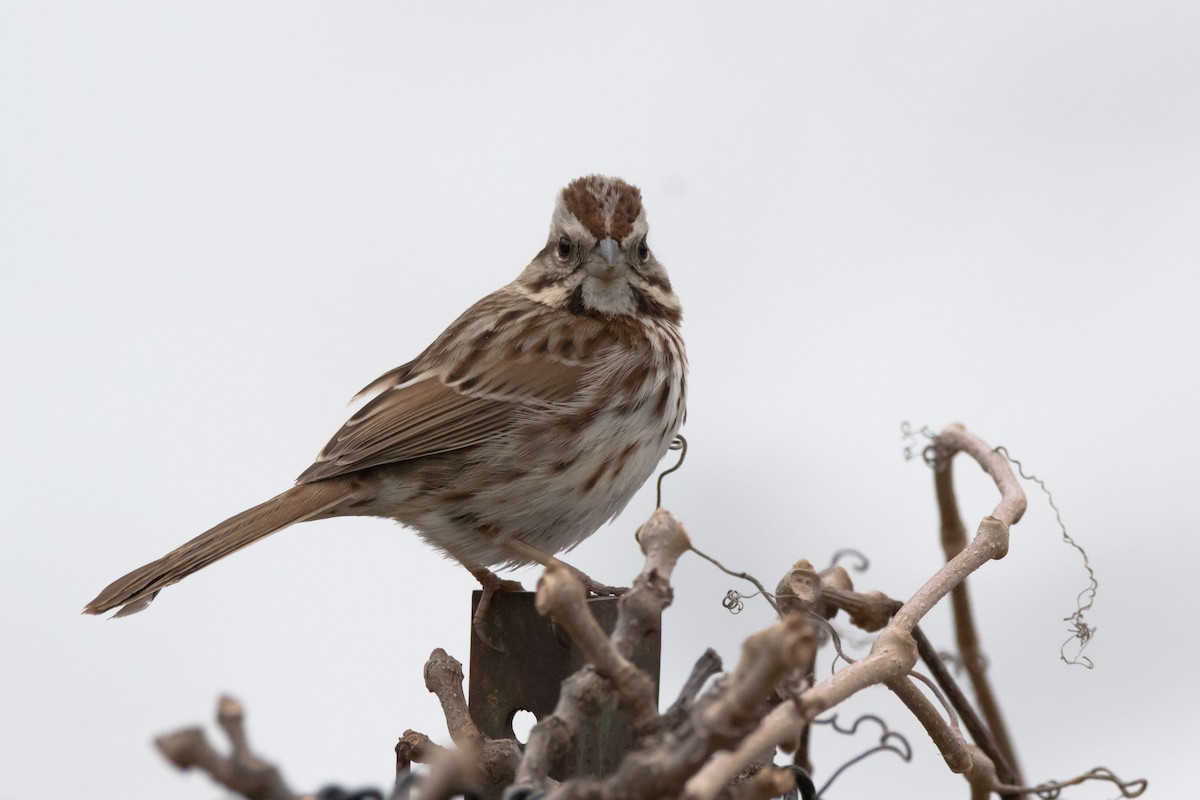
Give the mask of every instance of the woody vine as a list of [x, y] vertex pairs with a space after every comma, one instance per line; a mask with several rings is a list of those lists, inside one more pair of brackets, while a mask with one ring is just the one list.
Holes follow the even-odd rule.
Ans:
[[[621, 597], [615, 632], [606, 635], [588, 610], [585, 589], [571, 569], [553, 560], [542, 574], [537, 587], [537, 610], [559, 625], [583, 653], [588, 664], [563, 682], [555, 711], [537, 722], [523, 746], [511, 739], [489, 739], [480, 732], [467, 711], [460, 662], [438, 648], [426, 662], [425, 683], [441, 702], [453, 747], [438, 746], [425, 734], [406, 730], [396, 747], [397, 779], [391, 790], [348, 793], [330, 786], [319, 797], [440, 800], [458, 795], [514, 800], [636, 800], [654, 798], [697, 800], [761, 800], [794, 792], [808, 799], [818, 795], [809, 777], [807, 738], [813, 724], [838, 724], [828, 713], [868, 686], [885, 685], [917, 719], [953, 773], [961, 775], [973, 800], [991, 796], [1057, 798], [1064, 788], [1090, 781], [1109, 782], [1124, 798], [1142, 795], [1146, 780], [1123, 780], [1103, 766], [1065, 778], [1029, 783], [1022, 775], [997, 696], [986, 676], [982, 647], [965, 588], [968, 576], [1008, 553], [1011, 529], [1024, 515], [1027, 500], [1012, 466], [1046, 490], [1001, 448], [994, 448], [959, 424], [936, 433], [926, 430], [925, 459], [933, 469], [945, 563], [904, 601], [856, 589], [848, 572], [836, 564], [818, 571], [806, 558], [795, 562], [768, 596], [779, 615], [775, 623], [746, 637], [738, 663], [726, 672], [713, 652], [702, 654], [678, 698], [665, 712], [658, 709], [653, 681], [630, 660], [644, 634], [658, 630], [672, 596], [670, 581], [677, 560], [695, 551], [682, 521], [660, 507], [636, 532], [645, 562], [631, 589]], [[294, 800], [306, 796], [289, 787], [279, 768], [250, 749], [241, 704], [227, 696], [218, 703], [218, 721], [230, 743], [229, 753], [221, 753], [197, 727], [158, 737], [157, 747], [176, 767], [201, 769], [226, 788], [251, 800]], [[585, 718], [611, 700], [634, 720], [635, 747], [611, 774], [553, 781], [549, 766], [572, 742]], [[961, 453], [982, 468], [997, 488], [999, 500], [968, 538], [954, 491], [952, 462]], [[918, 625], [931, 609], [949, 596], [958, 654], [976, 701], [974, 706]], [[868, 654], [856, 660], [844, 655], [829, 619], [842, 611], [856, 628], [876, 634]], [[1069, 622], [1081, 654], [1065, 661], [1091, 666], [1081, 652], [1093, 632], [1084, 620], [1097, 584], [1084, 555], [1089, 581]], [[813, 672], [818, 649], [825, 640], [832, 644], [846, 664], [824, 678]], [[790, 754], [792, 764], [776, 765], [778, 750]], [[880, 747], [894, 747], [885, 726]], [[919, 435], [905, 427], [910, 443]]]

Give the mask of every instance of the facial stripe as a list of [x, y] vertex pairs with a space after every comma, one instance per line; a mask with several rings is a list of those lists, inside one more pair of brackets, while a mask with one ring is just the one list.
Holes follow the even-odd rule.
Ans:
[[672, 293], [672, 287], [670, 282], [665, 273], [652, 273], [642, 275], [643, 279], [650, 285], [666, 293]]
[[577, 316], [585, 314], [587, 310], [583, 296], [583, 285], [581, 281], [571, 294], [568, 305], [568, 310], [573, 314]]
[[681, 320], [681, 312], [677, 307], [673, 308], [653, 298], [649, 293], [631, 285], [629, 288], [639, 312], [649, 317], [664, 319], [673, 323], [678, 324]]

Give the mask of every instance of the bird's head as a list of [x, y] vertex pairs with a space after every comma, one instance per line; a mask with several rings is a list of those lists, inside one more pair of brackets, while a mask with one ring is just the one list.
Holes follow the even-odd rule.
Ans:
[[645, 316], [678, 322], [682, 312], [665, 270], [647, 244], [648, 227], [639, 189], [621, 179], [594, 175], [574, 180], [559, 193], [546, 246], [517, 279], [533, 300], [574, 313], [602, 317], [625, 316]]

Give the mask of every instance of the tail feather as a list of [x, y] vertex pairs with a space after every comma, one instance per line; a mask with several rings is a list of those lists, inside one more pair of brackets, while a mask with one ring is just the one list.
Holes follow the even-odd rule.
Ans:
[[314, 517], [346, 501], [354, 492], [352, 481], [334, 479], [296, 486], [269, 500], [229, 518], [159, 559], [143, 566], [114, 581], [84, 608], [84, 613], [99, 614], [121, 606], [116, 617], [132, 614], [145, 608], [162, 589], [181, 580], [196, 571], [262, 538], [298, 522]]

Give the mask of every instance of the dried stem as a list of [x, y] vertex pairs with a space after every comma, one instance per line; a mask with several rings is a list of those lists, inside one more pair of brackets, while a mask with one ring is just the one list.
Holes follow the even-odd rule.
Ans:
[[943, 756], [952, 772], [964, 775], [974, 790], [995, 791], [1000, 785], [993, 762], [977, 747], [966, 742], [957, 728], [946, 722], [939, 711], [908, 677], [888, 682], [888, 686], [908, 708], [922, 725]]
[[409, 729], [402, 735], [395, 748], [398, 773], [408, 769], [415, 763], [424, 764], [431, 764], [445, 752], [446, 748], [436, 744], [425, 734]]
[[665, 728], [671, 728], [683, 720], [694, 705], [697, 696], [707, 680], [722, 670], [722, 662], [719, 655], [712, 648], [708, 648], [695, 663], [689, 676], [685, 681], [676, 700], [663, 715], [663, 724]]
[[624, 657], [629, 658], [646, 635], [661, 630], [661, 614], [671, 604], [673, 597], [670, 579], [678, 559], [691, 548], [691, 542], [679, 519], [660, 507], [636, 532], [636, 539], [645, 557], [642, 569], [629, 592], [625, 593], [620, 599], [618, 620], [612, 637], [613, 645]]
[[254, 755], [249, 746], [244, 726], [244, 709], [236, 699], [222, 695], [217, 705], [217, 721], [229, 740], [232, 752], [229, 756], [223, 756], [213, 748], [201, 728], [187, 728], [155, 738], [155, 745], [168, 761], [181, 769], [199, 768], [224, 787], [250, 800], [296, 800], [296, 795], [288, 788], [278, 770], [274, 765]]
[[[577, 618], [576, 612], [566, 610], [574, 605], [573, 601], [567, 603], [563, 612], [568, 616], [561, 620], [547, 607], [553, 619], [570, 631], [569, 624], [577, 628], [571, 633], [584, 638], [576, 640], [590, 660], [595, 659], [607, 667], [610, 675], [630, 676], [645, 673], [629, 671], [624, 665], [645, 635], [661, 628], [661, 613], [671, 602], [670, 578], [678, 558], [690, 548], [690, 541], [679, 520], [661, 507], [638, 530], [637, 539], [645, 557], [643, 568], [630, 590], [620, 600], [617, 624], [610, 642], [597, 641], [587, 622]], [[570, 745], [585, 720], [598, 709], [615, 688], [601, 673], [602, 665], [582, 668], [566, 680], [553, 713], [538, 722], [531, 731], [516, 778], [516, 787], [546, 789], [550, 767]], [[637, 709], [641, 690], [617, 687], [618, 692], [626, 692]], [[556, 593], [562, 581], [556, 577], [551, 579]]]
[[[997, 770], [1004, 783], [1023, 784], [1013, 744], [985, 669], [985, 660], [974, 620], [967, 585], [964, 581], [952, 591], [950, 599], [957, 647], [991, 737], [1001, 757], [997, 762]], [[941, 540], [947, 562], [958, 555], [967, 545], [967, 536], [959, 511], [953, 483], [953, 458], [959, 451], [957, 438], [938, 436], [933, 443], [935, 489], [941, 523]]]
[[1015, 774], [1005, 755], [994, 738], [991, 731], [968, 700], [929, 641], [918, 627], [914, 632], [921, 658], [955, 710], [972, 739], [995, 765], [1000, 780], [1009, 783], [1014, 782], [1010, 777]]
[[457, 795], [471, 795], [480, 796], [482, 791], [481, 770], [477, 755], [472, 749], [442, 749], [435, 754], [431, 761], [429, 771], [420, 785], [419, 796], [422, 800], [446, 800]]
[[758, 771], [746, 781], [735, 785], [730, 793], [730, 800], [767, 800], [785, 795], [796, 788], [796, 783], [794, 777], [788, 770], [772, 765], [768, 765]]
[[[911, 631], [921, 659], [929, 670], [955, 712], [962, 720], [972, 739], [995, 764], [1002, 781], [1013, 782], [1005, 777], [1013, 774], [1006, 762], [1006, 758], [995, 742], [988, 727], [975, 710], [919, 626]], [[824, 585], [823, 595], [825, 602], [836, 608], [848, 610], [852, 623], [867, 630], [881, 628], [903, 604], [878, 592], [861, 593], [835, 588]]]
[[479, 747], [484, 738], [470, 716], [462, 686], [464, 677], [461, 663], [441, 648], [435, 648], [429, 657], [424, 667], [423, 673], [426, 689], [436, 695], [442, 707], [448, 731], [455, 744], [461, 748]]
[[972, 457], [993, 480], [1001, 494], [1001, 499], [990, 515], [1010, 525], [1014, 525], [1022, 518], [1027, 506], [1026, 498], [1006, 458], [997, 452], [981, 438], [971, 433], [961, 423], [953, 423], [937, 434], [934, 440], [934, 446], [949, 453], [965, 452]]
[[[923, 616], [968, 575], [988, 561], [1007, 553], [1009, 526], [1020, 518], [1025, 508], [1024, 494], [1004, 459], [992, 451], [985, 442], [956, 424], [941, 435], [952, 448], [969, 453], [994, 480], [1002, 496], [993, 513], [981, 521], [975, 539], [944, 565], [906, 602], [897, 610], [875, 641], [869, 654], [807, 690], [795, 702], [779, 705], [763, 719], [753, 735], [756, 740], [769, 745], [795, 740], [806, 724], [826, 709], [838, 704], [867, 686], [880, 683], [890, 684], [905, 677], [917, 659], [918, 654], [912, 631]], [[701, 769], [689, 786], [712, 781], [710, 764]]]
[[[521, 755], [519, 745], [512, 739], [489, 739], [483, 736], [470, 716], [462, 687], [464, 676], [461, 663], [438, 647], [431, 654], [424, 667], [425, 687], [439, 699], [451, 738], [459, 750], [448, 750], [431, 745], [423, 734], [414, 734], [412, 744], [416, 746], [405, 755], [412, 761], [431, 764], [430, 774], [422, 788], [422, 797], [431, 800], [470, 790], [486, 798], [499, 797], [505, 787], [512, 783]], [[397, 745], [398, 760], [401, 747]]]
[[[982, 670], [982, 658], [964, 583], [970, 573], [1007, 552], [1009, 529], [1025, 511], [1025, 498], [1005, 458], [958, 424], [934, 436], [935, 478], [946, 563], [903, 604], [878, 592], [856, 592], [847, 572], [839, 567], [817, 573], [806, 559], [795, 563], [772, 596], [748, 575], [779, 612], [780, 620], [745, 639], [736, 669], [701, 689], [722, 666], [711, 650], [698, 661], [673, 707], [659, 717], [654, 682], [630, 660], [644, 636], [661, 628], [661, 615], [672, 599], [670, 578], [678, 558], [692, 547], [679, 520], [660, 508], [637, 532], [646, 561], [631, 590], [621, 598], [614, 633], [607, 637], [589, 611], [583, 586], [569, 568], [550, 558], [538, 586], [537, 607], [567, 632], [589, 663], [563, 682], [556, 709], [534, 727], [523, 755], [514, 740], [488, 740], [471, 718], [463, 692], [462, 665], [440, 648], [433, 651], [423, 670], [427, 688], [439, 698], [455, 749], [441, 748], [423, 734], [407, 730], [396, 747], [398, 783], [411, 787], [410, 765], [423, 762], [431, 767], [420, 787], [420, 800], [442, 800], [463, 792], [493, 800], [506, 788], [534, 790], [547, 800], [635, 800], [677, 797], [687, 800], [767, 800], [794, 788], [793, 774], [770, 763], [777, 746], [794, 749], [814, 718], [867, 686], [885, 684], [917, 718], [954, 772], [965, 775], [973, 798], [1051, 793], [1086, 780], [1112, 781], [1127, 798], [1142, 794], [1145, 781], [1123, 782], [1102, 767], [1065, 782], [1021, 787], [1009, 738]], [[240, 704], [222, 697], [217, 721], [231, 743], [231, 756], [217, 754], [199, 729], [186, 729], [157, 739], [158, 747], [177, 767], [200, 767], [225, 786], [251, 800], [297, 800], [274, 767], [251, 753]], [[609, 776], [572, 779], [556, 786], [548, 777], [549, 769], [577, 736], [583, 722], [613, 699], [632, 716], [639, 744]], [[813, 624], [831, 618], [840, 609], [848, 612], [854, 625], [879, 633], [868, 654], [818, 683], [813, 675], [817, 642]], [[959, 644], [987, 722], [981, 721], [917, 625], [926, 613], [948, 594], [952, 596]], [[957, 452], [968, 453], [992, 478], [1002, 497], [968, 542], [954, 495], [950, 462]], [[915, 684], [911, 667], [923, 658], [937, 683], [926, 681], [946, 708], [940, 710]], [[958, 726], [958, 716], [975, 743], [970, 743]]]
[[615, 773], [601, 781], [569, 782], [553, 793], [548, 800], [564, 800], [577, 797], [592, 800], [622, 800], [629, 797], [658, 797], [676, 794], [686, 784], [685, 795], [697, 797], [715, 797], [729, 782], [722, 777], [708, 783], [694, 784], [697, 769], [717, 750], [736, 746], [754, 727], [764, 710], [778, 680], [807, 661], [816, 646], [816, 638], [806, 617], [791, 615], [768, 628], [751, 635], [743, 644], [742, 657], [733, 673], [706, 694], [691, 713], [689, 724], [681, 731], [666, 732], [656, 746], [633, 753], [624, 760]]
[[618, 700], [619, 707], [629, 712], [636, 729], [647, 726], [657, 715], [655, 682], [647, 674], [622, 655], [597, 622], [587, 607], [587, 594], [582, 584], [567, 570], [552, 564], [545, 571], [539, 581], [536, 600], [539, 613], [549, 616], [566, 631], [598, 674], [608, 680]]

